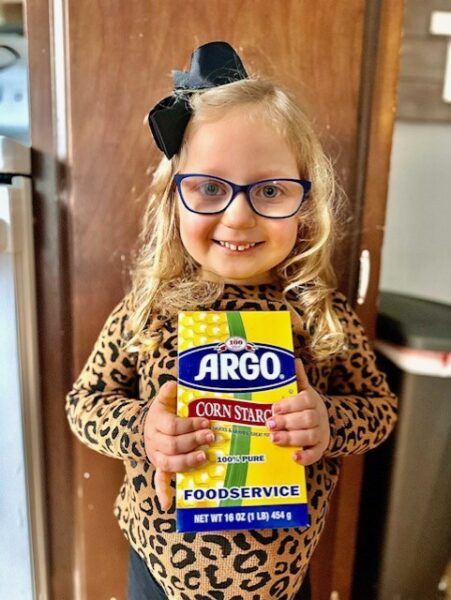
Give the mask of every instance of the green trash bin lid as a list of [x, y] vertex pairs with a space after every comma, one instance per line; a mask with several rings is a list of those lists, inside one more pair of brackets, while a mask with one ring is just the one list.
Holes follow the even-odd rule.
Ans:
[[409, 296], [384, 291], [380, 293], [379, 302], [380, 300], [377, 322], [377, 338], [398, 345], [414, 349], [442, 352], [451, 352], [451, 305], [444, 304]]

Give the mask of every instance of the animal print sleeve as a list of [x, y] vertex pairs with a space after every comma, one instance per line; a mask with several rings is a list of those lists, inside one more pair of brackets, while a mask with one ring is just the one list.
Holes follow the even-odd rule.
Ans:
[[82, 442], [91, 448], [103, 454], [122, 459], [126, 458], [133, 459], [145, 458], [143, 431], [147, 403], [138, 399], [138, 382], [136, 368], [136, 355], [129, 354], [123, 348], [124, 341], [123, 336], [126, 329], [128, 311], [126, 298], [116, 306], [108, 318], [81, 373], [66, 398], [66, 412], [71, 429]]
[[333, 457], [350, 454], [360, 454], [375, 447], [387, 438], [396, 421], [397, 398], [388, 387], [385, 375], [378, 370], [374, 355], [359, 318], [342, 295], [337, 292], [334, 296], [333, 303], [348, 336], [347, 349], [343, 354], [335, 358], [335, 363], [330, 376], [327, 394], [324, 398], [329, 414], [331, 437], [326, 456]]

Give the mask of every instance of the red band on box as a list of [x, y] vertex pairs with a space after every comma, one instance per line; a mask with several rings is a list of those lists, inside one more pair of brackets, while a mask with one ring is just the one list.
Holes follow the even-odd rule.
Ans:
[[266, 421], [272, 417], [272, 404], [257, 403], [248, 401], [219, 398], [201, 398], [193, 401], [189, 405], [189, 417], [203, 417], [210, 420], [230, 422], [242, 425], [255, 426], [266, 426]]

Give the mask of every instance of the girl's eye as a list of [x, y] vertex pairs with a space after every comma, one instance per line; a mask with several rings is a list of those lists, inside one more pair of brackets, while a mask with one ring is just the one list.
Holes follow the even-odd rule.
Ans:
[[263, 188], [263, 193], [265, 197], [272, 198], [276, 197], [278, 195], [279, 191], [275, 186], [265, 186], [264, 190]]
[[213, 181], [209, 181], [209, 182], [204, 183], [199, 186], [200, 192], [208, 196], [216, 196], [221, 194], [225, 192], [224, 188], [218, 183]]
[[279, 196], [283, 194], [283, 190], [279, 186], [272, 184], [266, 184], [256, 189], [254, 193], [258, 194], [257, 195], [270, 200], [278, 198]]

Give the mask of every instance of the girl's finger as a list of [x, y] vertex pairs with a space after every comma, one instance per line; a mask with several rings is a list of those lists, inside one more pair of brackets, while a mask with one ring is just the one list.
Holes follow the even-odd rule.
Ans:
[[172, 503], [172, 498], [171, 487], [170, 485], [172, 476], [171, 473], [156, 469], [155, 474], [155, 490], [160, 503], [162, 510], [168, 511]]
[[307, 389], [310, 385], [301, 359], [297, 358], [295, 361], [296, 375], [298, 387], [298, 392], [300, 392]]
[[307, 449], [302, 448], [294, 453], [293, 458], [297, 463], [307, 466], [319, 461], [323, 453], [319, 444]]
[[308, 447], [315, 446], [320, 440], [320, 430], [318, 426], [317, 428], [309, 429], [310, 430], [290, 431], [284, 430], [271, 433], [270, 438], [273, 443], [279, 446]]
[[203, 429], [210, 429], [210, 422], [208, 419], [200, 417], [179, 417], [173, 414], [166, 412], [154, 416], [159, 416], [155, 420], [155, 426], [156, 430], [166, 435], [175, 436], [186, 434]]
[[[158, 429], [164, 433], [171, 435], [176, 435], [209, 427], [209, 420], [199, 417], [187, 419], [176, 416], [177, 394], [177, 386], [175, 381], [167, 381], [160, 389], [156, 397], [152, 406], [152, 416]], [[164, 430], [157, 425], [163, 424]]]
[[156, 409], [161, 408], [161, 410], [170, 411], [168, 412], [175, 413], [176, 411], [176, 404], [177, 386], [175, 381], [167, 381], [160, 389], [154, 401], [157, 406], [155, 407]]
[[315, 428], [319, 425], [319, 418], [318, 411], [313, 409], [306, 409], [299, 412], [294, 412], [282, 415], [275, 415], [267, 421], [267, 426], [271, 431], [280, 430], [299, 430]]
[[314, 394], [316, 393], [309, 390], [305, 390], [292, 397], [287, 397], [273, 404], [272, 409], [274, 415], [284, 414], [303, 411], [303, 410], [316, 408], [317, 400]]
[[162, 434], [157, 432], [153, 435], [152, 446], [159, 451], [165, 454], [170, 455], [185, 454], [193, 451], [199, 448], [199, 446], [211, 444], [215, 438], [214, 433], [209, 429], [203, 429], [197, 431], [174, 436]]
[[170, 456], [163, 453], [155, 449], [152, 453], [151, 460], [156, 468], [163, 471], [171, 473], [183, 472], [194, 467], [198, 467], [207, 461], [206, 453], [202, 450], [196, 450], [192, 452]]

